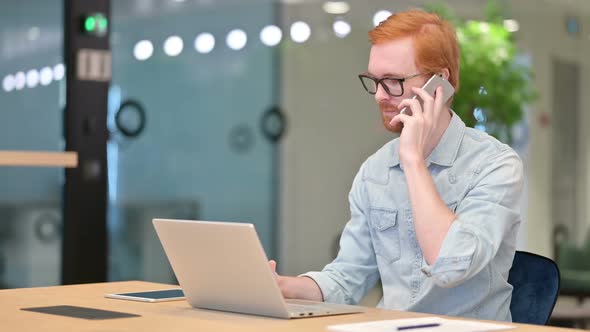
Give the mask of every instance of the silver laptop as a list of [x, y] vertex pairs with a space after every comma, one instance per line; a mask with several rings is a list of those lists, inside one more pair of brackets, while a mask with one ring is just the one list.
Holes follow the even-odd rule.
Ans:
[[278, 286], [254, 227], [252, 224], [240, 223], [198, 221], [163, 219], [154, 219], [153, 223], [164, 250], [188, 301], [192, 307], [284, 318], [298, 318], [363, 312], [364, 307], [298, 300], [285, 300]]

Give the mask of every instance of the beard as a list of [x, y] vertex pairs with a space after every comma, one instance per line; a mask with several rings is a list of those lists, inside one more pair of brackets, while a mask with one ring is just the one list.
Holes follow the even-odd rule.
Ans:
[[384, 127], [389, 131], [395, 133], [401, 133], [404, 124], [400, 122], [393, 125], [390, 124], [391, 121], [399, 112], [398, 106], [389, 104], [383, 101], [378, 104]]

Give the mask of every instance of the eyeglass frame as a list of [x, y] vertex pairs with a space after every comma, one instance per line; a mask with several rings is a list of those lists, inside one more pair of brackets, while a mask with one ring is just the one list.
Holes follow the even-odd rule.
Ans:
[[[387, 77], [378, 78], [371, 76], [367, 74], [359, 74], [358, 76], [365, 90], [370, 94], [375, 95], [377, 92], [379, 85], [380, 84], [389, 96], [398, 97], [404, 95], [404, 82], [412, 78], [427, 74], [428, 73], [418, 73], [400, 78], [385, 76]], [[392, 80], [396, 81], [400, 84], [401, 88], [401, 94], [394, 94], [390, 92], [386, 85], [382, 83], [385, 80]], [[375, 92], [370, 92], [362, 78], [367, 78], [375, 82], [376, 89]]]

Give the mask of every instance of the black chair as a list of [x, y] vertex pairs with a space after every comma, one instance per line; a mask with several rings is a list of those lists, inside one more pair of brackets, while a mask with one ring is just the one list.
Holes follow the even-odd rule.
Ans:
[[512, 299], [510, 307], [513, 322], [520, 323], [543, 325], [547, 324], [549, 320], [558, 296], [560, 288], [560, 273], [558, 267], [554, 261], [546, 257], [523, 251], [517, 251], [509, 274], [508, 282], [513, 286]]

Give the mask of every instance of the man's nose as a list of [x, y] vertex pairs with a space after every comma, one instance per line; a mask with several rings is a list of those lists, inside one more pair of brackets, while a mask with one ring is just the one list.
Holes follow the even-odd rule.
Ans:
[[378, 84], [376, 88], [375, 98], [377, 102], [384, 100], [386, 100], [390, 98], [389, 94], [386, 92], [382, 85], [383, 84]]

